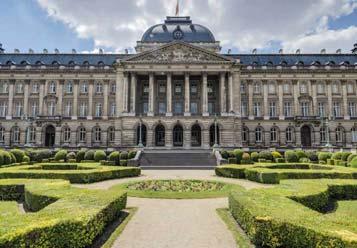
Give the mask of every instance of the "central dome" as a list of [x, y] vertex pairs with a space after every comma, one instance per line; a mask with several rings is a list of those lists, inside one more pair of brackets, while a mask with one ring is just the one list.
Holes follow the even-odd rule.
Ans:
[[172, 41], [179, 40], [190, 43], [215, 43], [215, 39], [211, 31], [207, 28], [201, 25], [193, 24], [190, 17], [167, 17], [164, 24], [160, 24], [153, 26], [146, 31], [143, 36], [141, 42], [167, 43]]

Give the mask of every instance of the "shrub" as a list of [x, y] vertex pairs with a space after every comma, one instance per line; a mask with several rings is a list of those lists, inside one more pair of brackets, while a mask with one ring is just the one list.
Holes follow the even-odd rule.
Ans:
[[100, 162], [102, 160], [106, 160], [106, 155], [104, 151], [102, 150], [98, 150], [96, 151], [95, 151], [94, 155], [94, 159], [96, 162]]
[[128, 159], [134, 159], [136, 155], [137, 152], [135, 151], [130, 151], [128, 154]]
[[76, 163], [77, 162], [76, 159], [68, 159], [68, 161], [67, 159], [68, 163]]
[[259, 159], [267, 160], [271, 160], [272, 162], [273, 158], [273, 157], [271, 153], [267, 151], [263, 151], [259, 153]]
[[295, 153], [298, 158], [299, 161], [301, 158], [307, 158], [308, 157], [306, 153], [302, 150], [296, 150]]
[[227, 151], [225, 150], [224, 149], [221, 153], [222, 158], [224, 159], [228, 159], [229, 155]]
[[18, 163], [19, 163], [23, 162], [23, 158], [25, 155], [24, 151], [17, 149], [13, 149], [9, 151], [11, 152], [9, 153], [11, 153], [15, 156], [17, 164]]
[[127, 165], [127, 160], [120, 160], [120, 166], [122, 166], [126, 167]]
[[3, 164], [4, 166], [4, 155], [2, 151], [0, 151], [0, 168]]
[[335, 160], [333, 159], [327, 159], [327, 164], [330, 165], [335, 165]]
[[348, 157], [347, 162], [350, 163], [351, 163], [352, 160], [356, 157], [357, 157], [357, 154], [352, 154]]
[[244, 153], [242, 156], [242, 160], [250, 160], [251, 159], [249, 153]]
[[84, 160], [88, 160], [87, 161], [91, 160], [93, 161], [94, 159], [95, 151], [91, 150], [89, 150], [85, 152]]
[[304, 158], [300, 158], [299, 161], [301, 163], [310, 163], [311, 162], [309, 158], [308, 158], [302, 157]]
[[120, 160], [127, 160], [128, 158], [128, 153], [125, 151], [124, 151], [120, 153]]
[[76, 160], [76, 154], [73, 152], [69, 152], [71, 153], [68, 153], [66, 157], [67, 161], [72, 160]]
[[260, 159], [262, 158], [258, 159], [258, 162], [261, 163], [266, 163], [268, 161], [265, 159]]
[[9, 152], [9, 154], [11, 158], [11, 164], [17, 163], [17, 161], [15, 155], [13, 153]]
[[271, 151], [271, 155], [272, 155], [274, 159], [282, 158], [282, 157], [281, 153], [277, 151], [273, 151], [272, 153]]
[[259, 156], [260, 155], [256, 152], [252, 152], [254, 153], [251, 153], [251, 160], [255, 162], [258, 162]]
[[354, 158], [353, 158], [350, 164], [351, 167], [353, 168], [357, 168], [357, 157], [356, 157]]
[[297, 154], [293, 151], [286, 151], [285, 154], [285, 160], [290, 163], [294, 163], [299, 161]]
[[285, 159], [283, 158], [277, 158], [276, 161], [278, 163], [285, 163]]
[[322, 160], [321, 161], [320, 159], [319, 164], [326, 165], [326, 162]]
[[331, 158], [332, 159], [337, 160], [341, 160], [342, 158], [343, 153], [341, 152], [337, 152], [333, 154]]
[[25, 155], [23, 158], [23, 162], [28, 163], [30, 163], [30, 158], [29, 157]]
[[234, 155], [237, 161], [237, 164], [240, 164], [242, 159], [242, 157], [244, 153], [242, 150], [238, 149], [237, 149], [235, 150], [234, 151]]
[[12, 163], [12, 159], [10, 153], [6, 151], [2, 151], [3, 157], [3, 163], [4, 165], [8, 165]]
[[67, 150], [59, 150], [55, 155], [55, 161], [65, 160], [67, 156]]
[[232, 157], [228, 158], [228, 164], [237, 164], [237, 162], [236, 158], [230, 158]]
[[234, 158], [235, 157], [234, 152], [235, 151], [228, 151], [228, 157], [230, 158]]
[[332, 156], [333, 155], [329, 152], [321, 152], [319, 153], [318, 154], [318, 159], [319, 161], [323, 161], [327, 162], [327, 159], [330, 159]]
[[86, 150], [85, 149], [81, 149], [81, 150], [77, 152], [77, 157], [76, 158], [77, 162], [80, 162], [85, 159]]
[[306, 151], [307, 158], [312, 162], [318, 162], [318, 157], [316, 152], [308, 151], [307, 153]]
[[113, 152], [109, 155], [108, 160], [115, 163], [113, 164], [119, 166], [120, 164], [120, 153], [118, 151], [114, 151], [116, 152]]
[[342, 156], [341, 159], [346, 162], [347, 162], [348, 157], [353, 153], [349, 152], [342, 152]]

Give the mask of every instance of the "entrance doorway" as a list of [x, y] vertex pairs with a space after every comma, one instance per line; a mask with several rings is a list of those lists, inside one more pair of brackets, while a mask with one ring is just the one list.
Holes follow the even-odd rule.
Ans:
[[308, 126], [303, 126], [301, 129], [301, 141], [302, 147], [311, 147], [312, 145], [311, 132], [311, 128]]
[[183, 145], [183, 129], [181, 125], [176, 125], [173, 130], [173, 143], [174, 147], [182, 147]]
[[155, 145], [159, 147], [165, 146], [165, 127], [162, 125], [158, 125], [155, 129]]
[[[210, 131], [210, 145], [211, 147], [215, 145], [216, 141], [218, 146], [220, 143], [220, 131], [218, 126], [217, 124], [216, 128], [214, 123], [212, 126], [211, 124]], [[217, 139], [216, 137], [217, 135]]]
[[[147, 129], [145, 125], [141, 125], [141, 141], [144, 147], [145, 145], [146, 147], [147, 139]], [[140, 124], [137, 128], [136, 134], [137, 132], [137, 137], [136, 144], [139, 145], [140, 143]]]
[[191, 146], [194, 147], [200, 147], [202, 143], [201, 136], [201, 127], [197, 124], [196, 124], [192, 126], [191, 133]]
[[55, 127], [52, 125], [48, 125], [45, 130], [45, 146], [48, 147], [53, 147], [55, 143]]

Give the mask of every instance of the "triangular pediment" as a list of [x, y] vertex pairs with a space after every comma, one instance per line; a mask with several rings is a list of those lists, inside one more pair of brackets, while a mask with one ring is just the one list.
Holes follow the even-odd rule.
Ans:
[[187, 43], [181, 42], [172, 42], [156, 49], [151, 51], [145, 52], [132, 56], [122, 62], [137, 63], [163, 63], [167, 64], [188, 63], [231, 63], [234, 61], [232, 59], [193, 45]]

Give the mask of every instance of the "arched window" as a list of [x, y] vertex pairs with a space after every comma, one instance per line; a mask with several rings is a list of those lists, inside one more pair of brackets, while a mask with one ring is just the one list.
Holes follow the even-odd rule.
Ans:
[[61, 64], [57, 61], [53, 61], [52, 64], [54, 66], [59, 66]]
[[84, 127], [80, 127], [78, 130], [78, 142], [83, 143], [87, 142], [86, 141], [86, 129]]
[[93, 130], [93, 141], [96, 142], [101, 142], [101, 137], [102, 139], [101, 134], [101, 128], [99, 127], [95, 127]]
[[340, 143], [344, 142], [344, 133], [345, 135], [344, 128], [342, 127], [337, 127], [336, 130], [336, 142]]
[[357, 142], [357, 127], [353, 127], [351, 131], [352, 138], [352, 142]]
[[63, 137], [62, 135], [63, 141], [65, 143], [69, 143], [71, 138], [71, 131], [69, 127], [65, 127], [65, 129], [64, 127], [62, 133]]
[[99, 61], [98, 63], [98, 67], [103, 68], [105, 65], [103, 61]]
[[69, 67], [73, 67], [77, 64], [73, 61], [71, 61], [68, 63]]
[[110, 127], [109, 129], [108, 127], [108, 142], [110, 143], [114, 143], [115, 141], [115, 129], [114, 127]]
[[274, 128], [271, 128], [270, 133], [270, 140], [273, 144], [274, 143], [278, 142], [278, 129], [276, 127], [272, 127]]
[[244, 143], [248, 143], [249, 141], [249, 129], [247, 127], [243, 127], [242, 136], [242, 140]]
[[255, 131], [255, 140], [258, 144], [259, 143], [263, 142], [263, 129], [261, 127], [257, 127]]
[[19, 127], [15, 126], [14, 128], [13, 126], [11, 133], [11, 137], [12, 143], [19, 143], [20, 141], [20, 131]]
[[293, 142], [293, 135], [294, 131], [292, 127], [288, 127], [286, 130], [286, 142], [291, 143], [289, 142]]
[[32, 126], [30, 127], [28, 127], [26, 131], [26, 143], [35, 143], [36, 141], [36, 128]]
[[320, 142], [323, 143], [327, 142], [328, 140], [328, 132], [327, 127], [322, 127], [320, 130]]
[[1, 127], [0, 128], [0, 143], [4, 143], [5, 141], [5, 128]]

